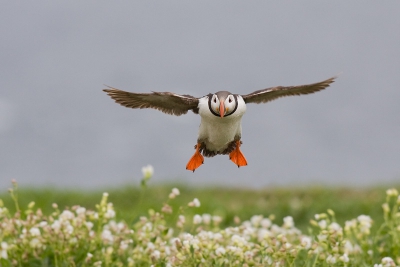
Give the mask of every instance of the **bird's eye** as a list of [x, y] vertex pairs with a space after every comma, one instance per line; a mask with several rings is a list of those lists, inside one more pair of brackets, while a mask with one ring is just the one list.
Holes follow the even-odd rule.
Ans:
[[214, 97], [214, 103], [218, 102], [216, 101], [216, 97]]
[[230, 99], [229, 97], [229, 103], [233, 102], [232, 101], [231, 97]]

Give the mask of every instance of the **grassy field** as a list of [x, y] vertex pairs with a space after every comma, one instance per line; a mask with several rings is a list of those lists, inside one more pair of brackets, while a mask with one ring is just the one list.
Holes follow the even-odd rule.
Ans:
[[[171, 185], [150, 186], [144, 191], [139, 187], [127, 186], [105, 190], [93, 191], [63, 190], [51, 188], [43, 189], [37, 189], [19, 188], [19, 199], [21, 207], [25, 207], [33, 200], [37, 208], [41, 208], [44, 213], [49, 215], [52, 210], [52, 203], [57, 203], [60, 208], [70, 207], [76, 204], [93, 210], [101, 198], [103, 192], [107, 191], [109, 195], [109, 201], [113, 203], [117, 214], [117, 219], [132, 223], [140, 215], [146, 215], [149, 209], [159, 210], [168, 199], [168, 195], [173, 187], [179, 188], [181, 195], [168, 203], [175, 209], [185, 205], [197, 197], [201, 202], [201, 207], [195, 210], [187, 210], [185, 215], [192, 216], [196, 213], [200, 214], [207, 213], [215, 215], [219, 215], [224, 218], [222, 226], [233, 225], [235, 215], [242, 220], [247, 220], [254, 215], [275, 216], [275, 222], [280, 224], [285, 216], [292, 216], [298, 228], [306, 232], [310, 220], [316, 214], [324, 212], [328, 209], [333, 209], [336, 214], [337, 222], [341, 224], [362, 214], [370, 216], [376, 220], [374, 225], [378, 225], [383, 221], [381, 204], [385, 201], [385, 189], [376, 187], [360, 189], [319, 187], [298, 189], [275, 188], [260, 190], [225, 188], [199, 188]], [[6, 206], [13, 207], [12, 200], [6, 191], [0, 195]]]
[[50, 188], [34, 189], [14, 187], [11, 191], [0, 193], [0, 266], [225, 266], [302, 266], [306, 267], [327, 266], [397, 266], [400, 262], [400, 195], [396, 189], [378, 188], [365, 188], [361, 189], [316, 187], [304, 188], [274, 188], [259, 190], [224, 188], [198, 188], [176, 185], [148, 186], [144, 178], [141, 186], [126, 186], [97, 191], [65, 190]]

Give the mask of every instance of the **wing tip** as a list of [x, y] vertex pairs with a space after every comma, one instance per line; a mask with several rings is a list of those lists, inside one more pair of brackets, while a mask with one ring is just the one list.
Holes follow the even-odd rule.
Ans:
[[117, 91], [122, 91], [118, 89], [108, 85], [104, 84], [103, 85], [107, 87], [108, 87], [108, 88], [101, 90], [107, 93], [109, 93]]

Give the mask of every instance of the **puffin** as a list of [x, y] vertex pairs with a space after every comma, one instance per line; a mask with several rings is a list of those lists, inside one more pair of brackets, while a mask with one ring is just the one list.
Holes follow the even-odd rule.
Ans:
[[215, 93], [211, 93], [199, 98], [184, 94], [182, 95], [170, 92], [164, 92], [138, 93], [123, 91], [107, 85], [108, 89], [102, 89], [117, 103], [128, 108], [139, 109], [152, 108], [167, 114], [179, 116], [191, 111], [201, 116], [201, 120], [199, 128], [197, 142], [195, 146], [195, 152], [186, 165], [186, 169], [193, 172], [204, 163], [204, 157], [213, 157], [217, 155], [229, 155], [229, 159], [238, 167], [247, 166], [247, 161], [240, 148], [242, 144], [241, 138], [242, 134], [241, 120], [247, 109], [247, 104], [253, 103], [257, 104], [264, 103], [286, 96], [311, 94], [323, 90], [333, 83], [337, 76], [333, 77], [320, 82], [310, 84], [293, 86], [277, 86], [259, 90], [244, 95], [236, 94], [226, 91], [219, 91]]

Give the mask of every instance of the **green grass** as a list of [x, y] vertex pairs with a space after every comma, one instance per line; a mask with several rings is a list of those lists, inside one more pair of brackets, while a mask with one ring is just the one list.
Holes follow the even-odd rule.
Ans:
[[[134, 222], [140, 215], [147, 215], [149, 209], [161, 210], [162, 204], [167, 201], [172, 187], [178, 187], [181, 193], [179, 197], [168, 203], [175, 209], [184, 206], [194, 198], [198, 198], [201, 202], [201, 206], [195, 210], [191, 209], [185, 211], [185, 215], [192, 216], [196, 213], [200, 214], [207, 213], [223, 216], [224, 220], [221, 226], [229, 226], [234, 224], [234, 217], [238, 216], [242, 220], [248, 220], [251, 216], [259, 214], [266, 216], [275, 215], [275, 222], [280, 224], [285, 216], [292, 215], [298, 229], [306, 232], [309, 222], [315, 214], [325, 212], [329, 208], [335, 210], [337, 222], [341, 224], [361, 214], [370, 215], [375, 221], [374, 225], [380, 225], [383, 221], [381, 204], [385, 201], [385, 189], [376, 187], [359, 189], [342, 188], [315, 187], [298, 189], [276, 188], [258, 190], [227, 188], [218, 187], [214, 188], [197, 188], [175, 185], [166, 185], [162, 186], [150, 186], [143, 192], [140, 187], [128, 186], [106, 190], [94, 190], [90, 191], [78, 190], [65, 190], [50, 188], [39, 189], [19, 188], [19, 200], [21, 207], [26, 207], [32, 201], [46, 214], [53, 212], [52, 203], [57, 203], [60, 209], [77, 205], [83, 206], [89, 209], [94, 209], [104, 191], [109, 193], [109, 201], [113, 203], [116, 211], [118, 220], [123, 220], [129, 223]], [[14, 207], [8, 192], [2, 192], [0, 198], [7, 207]], [[143, 201], [139, 204], [141, 196]]]
[[315, 187], [309, 188], [274, 188], [259, 190], [224, 188], [199, 188], [172, 185], [148, 186], [149, 172], [138, 187], [128, 186], [97, 191], [19, 188], [15, 182], [10, 192], [0, 193], [0, 266], [151, 266], [264, 266], [268, 265], [316, 267], [335, 266], [372, 266], [379, 262], [383, 266], [393, 266], [400, 263], [400, 196], [397, 189], [371, 188], [356, 189]]

